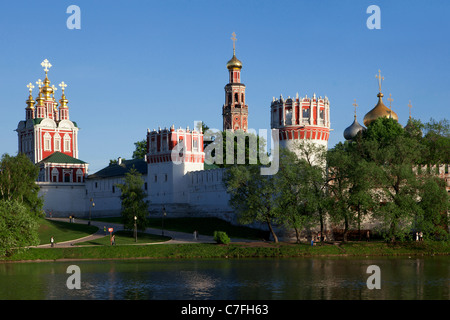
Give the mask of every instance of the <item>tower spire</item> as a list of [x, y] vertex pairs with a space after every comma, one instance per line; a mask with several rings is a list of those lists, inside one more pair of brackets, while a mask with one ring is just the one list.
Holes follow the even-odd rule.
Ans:
[[411, 101], [410, 99], [408, 104], [409, 112], [409, 119], [413, 118], [411, 116], [411, 112], [412, 104], [411, 106]]
[[382, 81], [384, 81], [384, 77], [381, 76], [381, 71], [379, 68], [378, 73], [379, 74], [374, 76], [378, 79], [379, 91], [381, 94], [382, 86]]
[[355, 121], [357, 116], [356, 115], [356, 109], [358, 106], [357, 102], [356, 104], [356, 99], [354, 99], [354, 104], [353, 102], [354, 110], [354, 117]]
[[235, 32], [233, 32], [232, 35], [231, 40], [232, 38], [233, 44], [233, 56], [235, 56], [235, 44], [237, 40]]

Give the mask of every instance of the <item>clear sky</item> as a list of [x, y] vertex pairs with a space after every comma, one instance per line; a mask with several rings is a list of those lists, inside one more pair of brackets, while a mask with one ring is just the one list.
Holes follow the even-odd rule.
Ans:
[[[412, 103], [412, 116], [426, 122], [432, 117], [437, 120], [449, 117], [450, 85], [450, 0], [418, 1], [353, 1], [213, 0], [115, 1], [53, 0], [29, 1], [17, 0], [0, 3], [0, 96], [0, 153], [16, 154], [18, 149], [16, 128], [19, 121], [25, 118], [25, 101], [28, 96], [27, 84], [45, 78], [40, 63], [47, 58], [53, 66], [48, 73], [52, 84], [67, 83], [66, 95], [69, 102], [70, 118], [79, 125], [79, 158], [90, 163], [90, 173], [96, 172], [117, 157], [131, 158], [135, 141], [145, 139], [147, 128], [193, 126], [196, 120], [204, 121], [211, 128], [222, 129], [222, 106], [224, 102], [224, 87], [228, 81], [226, 63], [232, 56], [231, 32], [237, 33], [236, 54], [243, 64], [241, 80], [246, 86], [246, 98], [249, 109], [249, 127], [255, 129], [269, 129], [271, 97], [305, 95], [327, 96], [330, 101], [332, 131], [329, 142], [330, 148], [343, 139], [343, 130], [353, 122], [354, 98], [358, 104], [357, 114], [360, 124], [365, 114], [377, 103], [378, 84], [375, 76], [380, 68], [384, 77], [383, 90], [386, 99], [391, 92], [393, 110], [398, 114], [400, 123], [405, 125], [409, 114], [408, 101]], [[81, 9], [81, 30], [69, 30], [65, 24], [70, 15], [66, 11], [72, 3]], [[381, 29], [368, 30], [366, 22], [371, 15], [365, 11], [373, 3], [381, 9]], [[59, 89], [56, 96], [59, 101], [61, 93]]]

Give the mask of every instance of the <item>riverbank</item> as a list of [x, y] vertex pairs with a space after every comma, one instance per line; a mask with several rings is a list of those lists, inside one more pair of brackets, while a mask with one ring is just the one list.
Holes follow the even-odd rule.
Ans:
[[31, 248], [20, 251], [9, 257], [0, 258], [0, 262], [28, 262], [78, 260], [138, 259], [200, 259], [223, 258], [274, 258], [335, 256], [336, 257], [403, 256], [450, 255], [450, 242], [438, 242], [424, 241], [422, 242], [408, 242], [392, 244], [383, 242], [354, 242], [334, 244], [330, 243], [312, 246], [308, 244], [256, 242], [244, 243], [231, 243], [227, 245], [208, 243], [176, 244], [130, 245], [124, 245], [108, 246], [108, 245], [55, 248]]

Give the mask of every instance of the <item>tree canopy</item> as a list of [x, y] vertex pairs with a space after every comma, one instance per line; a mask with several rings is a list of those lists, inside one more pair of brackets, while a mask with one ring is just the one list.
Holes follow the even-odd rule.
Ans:
[[147, 196], [143, 188], [144, 182], [139, 172], [133, 167], [130, 171], [125, 174], [125, 178], [123, 183], [117, 184], [117, 186], [121, 191], [122, 208], [121, 212], [123, 225], [125, 229], [130, 230], [134, 229], [135, 218], [136, 218], [137, 229], [144, 230], [148, 226], [148, 222], [146, 218], [148, 214], [148, 203], [145, 199]]

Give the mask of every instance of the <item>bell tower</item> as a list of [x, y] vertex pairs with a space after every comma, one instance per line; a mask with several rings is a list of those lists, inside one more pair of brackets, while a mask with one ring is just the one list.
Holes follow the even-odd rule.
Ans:
[[246, 105], [245, 94], [245, 85], [241, 82], [240, 75], [242, 67], [242, 62], [236, 58], [235, 51], [236, 34], [233, 32], [232, 36], [233, 44], [233, 57], [228, 61], [227, 66], [229, 73], [229, 82], [225, 87], [225, 103], [223, 106], [223, 110], [222, 114], [223, 118], [223, 131], [230, 130], [234, 131], [237, 130], [242, 130], [246, 132], [248, 128], [248, 106]]

